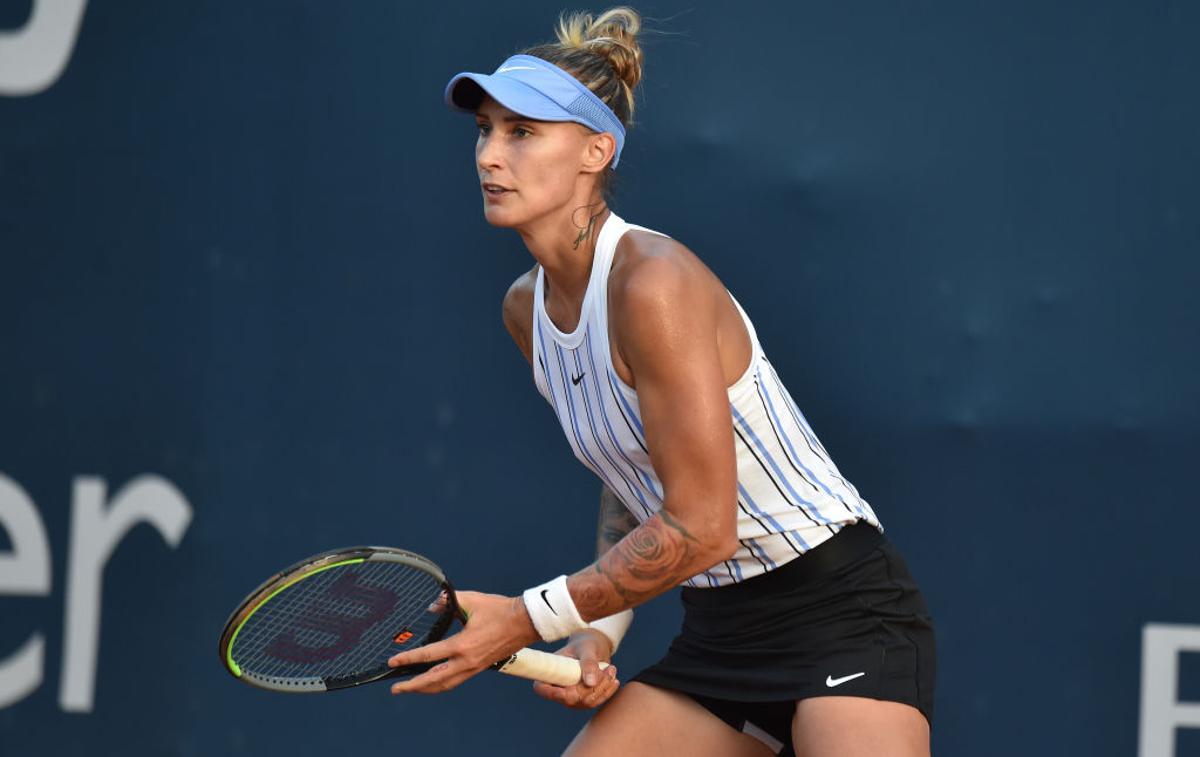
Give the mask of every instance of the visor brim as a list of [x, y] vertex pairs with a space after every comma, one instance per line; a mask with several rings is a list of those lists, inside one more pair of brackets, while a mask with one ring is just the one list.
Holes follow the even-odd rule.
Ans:
[[517, 114], [534, 120], [553, 121], [567, 121], [578, 120], [575, 116], [549, 98], [526, 84], [504, 76], [469, 73], [460, 73], [451, 79], [446, 88], [444, 98], [447, 106], [454, 110], [470, 113], [476, 113], [486, 94], [501, 105]]

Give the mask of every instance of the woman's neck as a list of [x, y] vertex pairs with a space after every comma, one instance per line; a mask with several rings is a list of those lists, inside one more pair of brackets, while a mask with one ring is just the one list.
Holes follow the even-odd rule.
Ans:
[[593, 204], [576, 206], [564, 225], [562, 215], [544, 219], [541, 223], [518, 229], [527, 248], [545, 273], [549, 290], [556, 300], [572, 303], [580, 302], [586, 292], [599, 231], [612, 212], [601, 199]]

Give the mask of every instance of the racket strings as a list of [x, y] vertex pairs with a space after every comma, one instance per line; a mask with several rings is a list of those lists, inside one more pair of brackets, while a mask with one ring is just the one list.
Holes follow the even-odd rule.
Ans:
[[401, 648], [395, 639], [405, 640], [407, 646], [421, 645], [442, 617], [436, 606], [442, 591], [441, 583], [422, 570], [404, 564], [387, 562], [366, 562], [330, 568], [310, 575], [283, 589], [260, 606], [246, 621], [233, 645], [232, 657], [246, 673], [280, 682], [358, 675], [375, 670], [386, 671], [386, 659]]

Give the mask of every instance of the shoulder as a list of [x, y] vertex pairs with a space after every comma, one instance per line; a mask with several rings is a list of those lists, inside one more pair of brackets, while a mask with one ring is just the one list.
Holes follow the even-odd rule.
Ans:
[[504, 297], [502, 309], [506, 326], [510, 326], [514, 323], [522, 323], [529, 324], [532, 317], [532, 308], [538, 268], [536, 264], [528, 271], [520, 275], [509, 287]]
[[710, 301], [714, 292], [723, 290], [719, 280], [691, 250], [675, 239], [635, 229], [625, 233], [618, 244], [609, 278], [609, 308], [618, 318], [639, 320], [650, 311], [665, 315], [675, 312], [683, 313], [701, 303]]
[[533, 312], [533, 303], [538, 267], [535, 266], [517, 278], [508, 289], [503, 299], [502, 310], [503, 321], [513, 340], [525, 355], [527, 359], [531, 359], [531, 332]]

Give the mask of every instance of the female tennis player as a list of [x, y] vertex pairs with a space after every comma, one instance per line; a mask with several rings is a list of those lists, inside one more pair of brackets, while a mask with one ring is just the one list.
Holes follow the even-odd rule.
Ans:
[[[568, 639], [562, 652], [581, 659], [585, 680], [569, 688], [535, 684], [537, 694], [575, 708], [604, 705], [566, 750], [569, 755], [768, 755], [903, 757], [928, 754], [934, 678], [934, 638], [927, 609], [899, 554], [885, 538], [876, 513], [839, 471], [768, 362], [748, 316], [714, 275], [683, 243], [625, 221], [608, 207], [608, 188], [620, 159], [642, 69], [638, 14], [616, 7], [595, 17], [580, 12], [560, 19], [556, 41], [508, 58], [491, 74], [462, 73], [451, 79], [444, 96], [452, 108], [474, 114], [479, 129], [475, 157], [486, 220], [519, 233], [537, 264], [514, 283], [504, 299], [504, 321], [533, 370], [536, 387], [554, 409], [576, 456], [603, 480], [598, 559], [583, 570], [533, 587], [517, 598], [460, 591], [471, 619], [457, 636], [395, 656], [392, 665], [445, 660], [426, 673], [393, 686], [393, 692], [444, 692], [531, 641]], [[597, 663], [610, 660], [637, 604], [682, 585], [684, 626], [662, 660], [619, 689], [615, 666], [601, 672]]]

